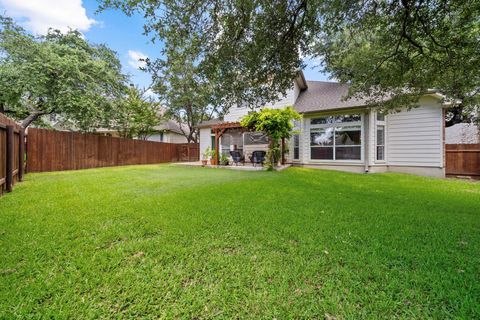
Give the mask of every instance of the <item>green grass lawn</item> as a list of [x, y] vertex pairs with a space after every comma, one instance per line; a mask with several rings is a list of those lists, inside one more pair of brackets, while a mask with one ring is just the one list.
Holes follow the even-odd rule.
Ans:
[[245, 172], [165, 165], [151, 165], [27, 175], [26, 181], [16, 186], [14, 192], [0, 198], [0, 318], [165, 318], [208, 319], [212, 318], [321, 319], [331, 317], [339, 319], [383, 318], [480, 318], [480, 183], [434, 179], [396, 174], [365, 175], [293, 168], [280, 172]]

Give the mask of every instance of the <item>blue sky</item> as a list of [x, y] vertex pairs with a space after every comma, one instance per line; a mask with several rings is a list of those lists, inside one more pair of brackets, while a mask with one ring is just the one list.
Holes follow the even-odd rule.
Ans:
[[[143, 27], [144, 21], [142, 16], [129, 17], [117, 10], [109, 10], [97, 14], [98, 2], [94, 0], [0, 0], [0, 11], [5, 12], [30, 31], [36, 33], [45, 33], [49, 26], [55, 27], [61, 30], [65, 30], [71, 27], [81, 30], [89, 41], [96, 43], [105, 43], [117, 53], [123, 67], [123, 71], [131, 75], [131, 82], [142, 87], [148, 87], [151, 82], [151, 76], [137, 69], [140, 64], [137, 58], [142, 57], [156, 58], [160, 55], [161, 43], [152, 44], [147, 36], [143, 35]], [[327, 80], [328, 78], [317, 69], [311, 70], [314, 63], [310, 62], [304, 72], [307, 80]]]

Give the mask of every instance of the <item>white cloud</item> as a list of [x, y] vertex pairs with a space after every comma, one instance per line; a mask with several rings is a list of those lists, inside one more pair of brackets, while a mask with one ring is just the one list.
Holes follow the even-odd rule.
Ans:
[[98, 23], [93, 19], [88, 18], [85, 7], [83, 7], [82, 0], [0, 0], [0, 4], [6, 12], [6, 14], [20, 21], [23, 26], [29, 30], [37, 34], [46, 34], [49, 28], [59, 29], [63, 32], [67, 32], [70, 28], [82, 31], [88, 31], [93, 24]]
[[[154, 101], [159, 101], [159, 98], [157, 94], [151, 89], [148, 89], [143, 92], [143, 97], [147, 99], [150, 99]], [[163, 112], [164, 111], [160, 112], [163, 113]]]
[[144, 92], [144, 96], [148, 98], [155, 98], [157, 97], [156, 93], [154, 93], [152, 89], [148, 89]]
[[129, 50], [128, 52], [128, 56], [129, 58], [128, 63], [132, 68], [137, 69], [141, 68], [146, 66], [146, 62], [140, 60], [144, 60], [148, 58], [148, 56], [139, 51]]

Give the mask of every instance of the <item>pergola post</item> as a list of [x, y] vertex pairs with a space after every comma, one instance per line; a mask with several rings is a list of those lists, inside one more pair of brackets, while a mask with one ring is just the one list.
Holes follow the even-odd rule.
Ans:
[[281, 164], [284, 165], [285, 165], [286, 161], [285, 156], [285, 139], [283, 136], [281, 139]]
[[221, 136], [222, 136], [225, 131], [225, 129], [215, 129], [215, 165], [218, 165], [219, 161], [219, 140]]

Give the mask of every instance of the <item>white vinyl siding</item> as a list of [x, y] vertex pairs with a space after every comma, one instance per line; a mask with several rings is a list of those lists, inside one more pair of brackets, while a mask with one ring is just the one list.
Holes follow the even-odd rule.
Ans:
[[211, 128], [201, 128], [200, 131], [200, 159], [202, 159], [202, 155], [209, 146], [211, 149]]
[[229, 110], [227, 114], [225, 114], [224, 119], [224, 121], [231, 122], [236, 122], [240, 120], [243, 116], [247, 115], [250, 110], [248, 107], [243, 107], [239, 108], [236, 106], [232, 106]]
[[147, 140], [152, 141], [170, 143], [187, 143], [187, 141], [186, 137], [180, 134], [172, 132], [167, 131], [167, 132], [160, 133], [156, 133], [150, 136], [149, 136]]
[[158, 132], [160, 133], [156, 133], [151, 135], [146, 139], [149, 141], [162, 142], [166, 142], [164, 140], [164, 133], [162, 132]]
[[414, 166], [437, 167], [443, 167], [443, 145], [442, 136], [443, 124], [442, 126], [443, 116], [442, 109], [437, 106], [429, 99], [423, 99], [421, 107], [390, 114], [387, 116], [387, 143], [388, 165], [397, 166]]
[[286, 92], [286, 95], [279, 100], [272, 104], [266, 104], [266, 107], [275, 109], [279, 109], [284, 108], [288, 106], [293, 106], [296, 98], [295, 96], [295, 92], [294, 87]]
[[[299, 93], [298, 87], [295, 83], [293, 88], [287, 91], [286, 95], [276, 102], [272, 104], [273, 103], [266, 104], [265, 107], [276, 109], [284, 108], [288, 106], [293, 106], [297, 97]], [[232, 106], [229, 111], [224, 117], [224, 120], [228, 122], [236, 122], [240, 120], [243, 116], [247, 115], [249, 111], [252, 111], [247, 107], [242, 107], [240, 108], [236, 106]]]
[[175, 143], [186, 143], [188, 142], [186, 137], [183, 135], [178, 133], [170, 132], [166, 132], [164, 135], [164, 142]]

